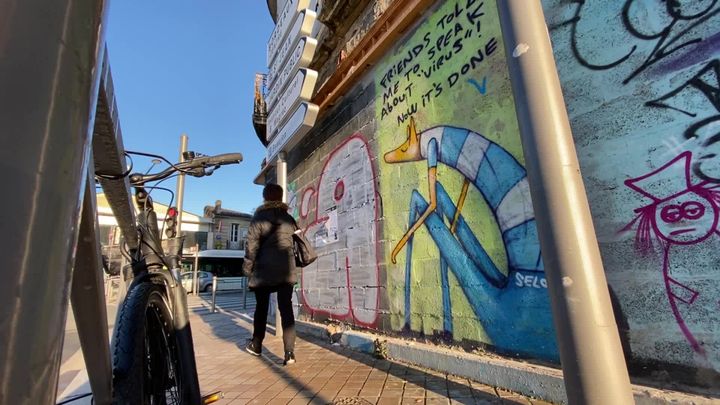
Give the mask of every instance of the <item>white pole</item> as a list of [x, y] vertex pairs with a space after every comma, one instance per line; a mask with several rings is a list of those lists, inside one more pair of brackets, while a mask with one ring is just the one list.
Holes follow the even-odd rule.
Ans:
[[[180, 236], [182, 235], [182, 223], [183, 205], [184, 193], [185, 175], [181, 172], [177, 179], [176, 194], [177, 201], [176, 202], [176, 206], [178, 211], [177, 220], [176, 227], [177, 225], [177, 235]], [[180, 151], [179, 162], [184, 162], [184, 152], [187, 152], [188, 136], [184, 132], [181, 136], [181, 144]]]
[[[277, 180], [277, 184], [283, 188], [283, 202], [287, 203], [287, 194], [286, 190], [287, 182], [287, 169], [286, 156], [285, 152], [282, 152], [278, 155], [276, 169]], [[279, 309], [278, 296], [275, 292], [275, 320], [276, 336], [281, 337], [283, 334], [280, 314]]]
[[610, 300], [609, 293], [583, 182], [550, 41], [540, 0], [498, 0], [497, 2], [521, 137], [545, 269], [567, 395], [570, 404], [634, 404], [628, 373]]

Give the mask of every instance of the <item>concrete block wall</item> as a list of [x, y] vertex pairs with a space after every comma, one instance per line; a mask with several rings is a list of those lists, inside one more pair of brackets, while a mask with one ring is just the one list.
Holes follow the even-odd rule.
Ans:
[[[524, 163], [495, 3], [476, 0], [439, 1], [316, 126], [288, 158], [290, 208], [321, 256], [316, 264], [303, 270], [298, 288], [301, 319], [333, 320], [405, 338], [425, 338], [468, 350], [481, 349], [558, 366], [558, 359], [544, 271], [525, 174]], [[720, 248], [718, 181], [720, 168], [716, 161], [719, 82], [717, 62], [720, 6], [714, 1], [680, 2], [624, 2], [547, 0], [543, 2], [612, 296], [632, 373], [705, 386], [717, 386], [720, 346]], [[434, 198], [437, 207], [422, 216]]]
[[632, 371], [636, 374], [646, 372], [661, 378], [718, 387], [720, 381], [720, 231], [718, 227], [720, 172], [717, 137], [720, 118], [720, 5], [714, 1], [614, 1], [592, 0], [577, 2], [543, 0], [544, 8], [599, 242], [608, 281], [619, 301], [619, 317], [626, 320]]

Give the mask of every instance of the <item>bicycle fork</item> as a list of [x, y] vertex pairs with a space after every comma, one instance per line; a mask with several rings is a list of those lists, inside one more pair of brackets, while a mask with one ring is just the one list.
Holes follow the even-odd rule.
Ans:
[[[173, 326], [178, 347], [178, 361], [182, 366], [180, 372], [184, 374], [183, 380], [187, 383], [183, 389], [183, 403], [192, 404], [201, 404], [201, 399], [191, 331], [187, 306], [186, 292], [182, 285], [180, 276], [181, 266], [180, 262], [183, 246], [184, 236], [166, 239], [166, 250], [160, 245], [161, 236], [157, 224], [157, 216], [154, 210], [152, 200], [143, 187], [136, 187], [136, 200], [140, 213], [138, 220], [140, 232], [147, 232], [141, 239], [142, 243], [140, 247], [145, 261], [138, 266], [132, 265], [135, 277], [133, 284], [148, 277], [157, 277], [161, 278], [165, 286], [173, 317]], [[163, 271], [163, 265], [167, 266], [170, 271]]]

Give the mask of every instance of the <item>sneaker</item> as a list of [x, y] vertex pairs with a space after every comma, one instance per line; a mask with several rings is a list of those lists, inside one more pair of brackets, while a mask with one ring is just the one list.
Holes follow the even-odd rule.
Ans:
[[251, 340], [246, 346], [245, 349], [247, 352], [255, 356], [260, 356], [261, 354], [261, 346], [256, 344], [255, 342]]
[[296, 363], [294, 352], [289, 351], [291, 352], [285, 352], [284, 359], [284, 365], [288, 365]]

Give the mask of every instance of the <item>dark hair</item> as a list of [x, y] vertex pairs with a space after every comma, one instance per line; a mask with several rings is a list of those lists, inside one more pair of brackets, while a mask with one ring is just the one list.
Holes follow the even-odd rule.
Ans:
[[282, 201], [283, 195], [283, 188], [276, 184], [270, 183], [265, 186], [263, 190], [263, 196], [264, 200], [269, 201]]

